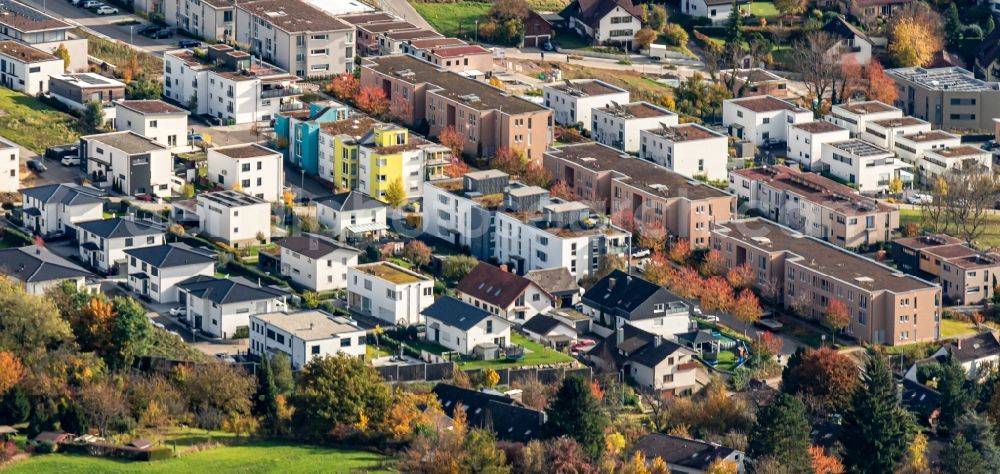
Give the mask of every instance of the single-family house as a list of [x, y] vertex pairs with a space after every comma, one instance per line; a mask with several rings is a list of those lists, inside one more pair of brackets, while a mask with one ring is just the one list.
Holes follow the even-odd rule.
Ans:
[[455, 417], [455, 412], [460, 409], [465, 412], [467, 426], [490, 430], [496, 434], [497, 438], [507, 441], [523, 443], [543, 438], [544, 411], [528, 407], [507, 395], [494, 390], [477, 391], [439, 382], [432, 390], [439, 400], [442, 411], [449, 417]]
[[86, 160], [86, 170], [91, 180], [100, 186], [109, 187], [125, 195], [171, 196], [171, 179], [173, 175], [173, 160], [169, 147], [132, 131], [123, 131], [89, 135], [80, 137], [80, 158]]
[[106, 274], [127, 270], [127, 261], [126, 250], [165, 244], [165, 229], [160, 225], [145, 221], [128, 218], [115, 217], [107, 219], [83, 222], [78, 225], [77, 236], [79, 243], [79, 254], [81, 261], [100, 272]]
[[543, 290], [554, 298], [554, 307], [574, 307], [579, 301], [583, 291], [576, 280], [565, 267], [555, 267], [548, 269], [538, 269], [529, 271], [525, 274], [525, 278], [533, 281]]
[[581, 302], [583, 308], [582, 312], [592, 318], [592, 331], [605, 337], [610, 335], [617, 329], [627, 325], [633, 326], [665, 338], [672, 338], [677, 334], [688, 331], [690, 323], [690, 309], [683, 299], [671, 293], [663, 287], [636, 276], [632, 276], [620, 270], [616, 270], [599, 281], [583, 294]]
[[843, 15], [838, 15], [825, 24], [820, 30], [828, 34], [834, 42], [833, 46], [826, 53], [838, 58], [841, 63], [845, 61], [852, 61], [856, 64], [864, 66], [870, 62], [872, 55], [873, 43], [871, 39], [857, 27], [849, 22]]
[[13, 40], [2, 40], [0, 44], [0, 58], [5, 64], [0, 69], [0, 85], [31, 95], [45, 94], [49, 89], [49, 77], [64, 74], [64, 60], [50, 53]]
[[640, 6], [631, 0], [575, 0], [560, 12], [559, 16], [565, 19], [567, 27], [596, 45], [614, 45], [630, 50], [638, 46], [635, 42], [635, 35], [642, 27], [642, 12]]
[[83, 288], [87, 279], [95, 275], [64, 258], [53, 253], [42, 246], [31, 245], [25, 247], [0, 249], [0, 273], [22, 284], [26, 293], [41, 296], [49, 289], [57, 286], [64, 281], [73, 281], [78, 288]]
[[370, 237], [380, 237], [387, 229], [386, 220], [388, 205], [359, 191], [349, 191], [322, 198], [316, 199], [317, 214], [319, 223], [327, 228], [342, 240]]
[[179, 299], [184, 308], [184, 316], [190, 326], [214, 337], [225, 339], [240, 337], [249, 337], [249, 316], [284, 311], [286, 307], [287, 291], [271, 287], [262, 286], [239, 277], [231, 278], [221, 278], [205, 275], [196, 275], [177, 284]]
[[421, 312], [434, 302], [433, 289], [435, 284], [432, 278], [389, 262], [382, 261], [367, 264], [352, 266], [347, 269], [347, 304], [349, 309], [365, 315], [377, 318], [391, 325], [415, 325], [422, 322]]
[[46, 237], [65, 234], [75, 235], [77, 222], [102, 219], [105, 192], [97, 188], [69, 183], [56, 183], [21, 189], [23, 225], [39, 235]]
[[121, 100], [115, 102], [115, 127], [117, 131], [131, 131], [164, 145], [175, 151], [188, 150], [188, 111], [160, 100]]
[[258, 144], [252, 143], [231, 146], [210, 148], [207, 155], [208, 179], [227, 189], [238, 190], [268, 202], [275, 202], [281, 199], [284, 185], [283, 158], [281, 153]]
[[714, 443], [661, 433], [650, 433], [637, 440], [633, 448], [633, 452], [642, 453], [646, 460], [662, 459], [672, 473], [687, 474], [704, 474], [708, 472], [711, 465], [718, 460], [729, 461], [735, 464], [737, 468], [736, 473], [741, 474], [745, 473], [745, 454], [741, 451]]
[[523, 324], [537, 315], [544, 313], [555, 305], [555, 297], [545, 292], [536, 282], [508, 271], [506, 265], [498, 267], [481, 262], [457, 284], [456, 291], [458, 298], [467, 303], [504, 318], [516, 325]]
[[127, 283], [130, 289], [138, 295], [159, 303], [171, 303], [179, 300], [177, 285], [191, 277], [198, 275], [213, 276], [217, 257], [207, 251], [193, 248], [183, 243], [170, 244], [126, 250], [129, 259]]
[[660, 335], [651, 333], [629, 324], [618, 328], [587, 352], [587, 358], [603, 371], [615, 372], [624, 371], [642, 390], [661, 392], [674, 395], [683, 395], [693, 393], [697, 386], [696, 378], [700, 365], [694, 358], [695, 352]]
[[348, 268], [358, 265], [359, 250], [311, 233], [286, 238], [278, 242], [280, 249], [280, 274], [288, 277], [295, 283], [315, 292], [329, 291], [346, 288]]
[[531, 339], [538, 342], [557, 349], [564, 348], [577, 339], [578, 334], [575, 328], [571, 325], [555, 317], [545, 314], [539, 314], [529, 320], [522, 325], [521, 331]]
[[[689, 16], [710, 19], [713, 24], [719, 24], [727, 22], [732, 12], [733, 1], [728, 0], [682, 0], [681, 5], [681, 11]], [[746, 3], [745, 0], [738, 1], [742, 9], [742, 4]]]
[[966, 371], [970, 379], [977, 376], [980, 370], [996, 365], [1000, 360], [1000, 343], [995, 332], [987, 331], [968, 337], [958, 338], [940, 348], [932, 357], [941, 358], [950, 356], [956, 359]]
[[435, 343], [464, 355], [476, 354], [486, 358], [496, 358], [497, 350], [507, 347], [511, 340], [511, 324], [501, 317], [450, 296], [444, 296], [422, 311], [426, 324], [426, 340]]
[[198, 194], [196, 198], [200, 229], [203, 234], [220, 239], [236, 248], [240, 248], [269, 243], [271, 235], [271, 205], [262, 199], [238, 191], [226, 190], [215, 192]]
[[351, 320], [340, 316], [334, 316], [318, 310], [291, 313], [279, 312], [250, 315], [250, 344], [249, 353], [261, 357], [269, 357], [278, 352], [284, 353], [289, 357], [293, 370], [301, 370], [312, 358], [341, 354], [361, 359], [365, 358], [366, 348], [366, 335], [364, 330]]

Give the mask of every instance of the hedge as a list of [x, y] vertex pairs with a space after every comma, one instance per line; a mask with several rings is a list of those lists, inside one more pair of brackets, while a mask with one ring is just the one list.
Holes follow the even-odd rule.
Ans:
[[15, 228], [11, 227], [5, 227], [3, 230], [3, 240], [14, 247], [20, 247], [32, 244], [32, 238]]
[[100, 457], [123, 459], [135, 461], [150, 461], [167, 459], [172, 457], [173, 453], [172, 449], [168, 447], [164, 447], [149, 449], [143, 449], [127, 446], [122, 446], [103, 443], [62, 443], [59, 447], [60, 452], [79, 454]]

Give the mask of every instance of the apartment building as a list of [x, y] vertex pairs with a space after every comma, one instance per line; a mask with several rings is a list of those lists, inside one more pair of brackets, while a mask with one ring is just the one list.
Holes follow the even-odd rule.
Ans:
[[495, 212], [505, 204], [505, 193], [509, 190], [524, 186], [519, 183], [511, 183], [507, 174], [497, 170], [484, 170], [467, 173], [461, 178], [449, 179], [425, 184], [423, 194], [423, 232], [451, 243], [454, 247], [467, 250], [479, 260], [489, 260], [495, 253]]
[[895, 142], [897, 137], [903, 135], [909, 135], [929, 132], [932, 130], [931, 123], [909, 116], [898, 118], [875, 120], [868, 121], [864, 131], [859, 134], [858, 138], [883, 148], [891, 150], [895, 148]]
[[897, 136], [893, 144], [893, 150], [897, 155], [901, 159], [912, 165], [916, 165], [924, 155], [928, 151], [960, 146], [961, 144], [961, 137], [941, 130], [929, 130], [929, 131]]
[[719, 72], [723, 81], [732, 82], [734, 90], [739, 91], [739, 96], [749, 97], [766, 95], [778, 98], [784, 98], [789, 96], [787, 86], [787, 80], [763, 68], [750, 68], [746, 69], [726, 69]]
[[299, 371], [314, 358], [342, 354], [355, 358], [364, 359], [366, 351], [366, 331], [347, 318], [333, 315], [317, 310], [289, 313], [282, 312], [252, 315], [249, 319], [250, 325], [250, 354], [260, 357], [269, 357], [278, 352], [287, 354], [293, 370]]
[[30, 95], [44, 94], [49, 90], [49, 77], [64, 74], [64, 60], [47, 52], [13, 40], [1, 40], [0, 45], [0, 85]]
[[[423, 38], [403, 42], [399, 47], [400, 52], [411, 55], [436, 66], [444, 70], [474, 76], [484, 75], [486, 71], [491, 71], [493, 66], [493, 52], [479, 45], [469, 45], [462, 41], [452, 38]], [[457, 44], [451, 44], [451, 40], [459, 41]]]
[[805, 169], [811, 170], [819, 166], [823, 143], [845, 141], [850, 139], [851, 135], [849, 130], [831, 122], [823, 121], [814, 121], [791, 125], [788, 134], [786, 160], [799, 165]]
[[278, 242], [280, 249], [280, 274], [288, 277], [295, 283], [311, 291], [322, 292], [345, 288], [347, 283], [347, 268], [357, 266], [361, 251], [326, 238], [310, 234], [303, 234], [286, 238]]
[[904, 115], [902, 110], [879, 101], [859, 101], [836, 104], [831, 107], [831, 112], [823, 119], [849, 130], [852, 137], [856, 137], [865, 131], [869, 121], [892, 119], [901, 119]]
[[217, 259], [213, 252], [203, 249], [196, 249], [182, 243], [161, 245], [124, 250], [129, 259], [127, 284], [130, 289], [139, 296], [147, 298], [157, 303], [171, 303], [179, 301], [178, 285], [194, 276], [213, 276]]
[[530, 279], [511, 273], [506, 266], [497, 267], [485, 262], [481, 262], [456, 285], [456, 296], [462, 301], [500, 316], [516, 325], [523, 325], [539, 314], [543, 314], [556, 305], [555, 298]]
[[655, 128], [641, 131], [639, 157], [653, 162], [685, 177], [713, 180], [725, 180], [728, 174], [727, 167], [729, 158], [728, 149], [728, 138], [701, 125], [691, 123], [672, 126], [662, 124]]
[[249, 319], [252, 314], [263, 314], [285, 310], [288, 292], [276, 288], [261, 286], [240, 277], [218, 278], [211, 276], [195, 276], [181, 282], [177, 286], [180, 301], [184, 306], [183, 316], [191, 327], [195, 328], [211, 336], [224, 339], [235, 338], [241, 332], [248, 334], [249, 326]]
[[135, 0], [133, 6], [136, 12], [142, 12], [148, 15], [153, 14], [161, 15], [164, 22], [168, 25], [182, 30], [195, 37], [214, 42], [225, 42], [232, 39], [234, 24], [235, 0]]
[[88, 43], [86, 38], [69, 35], [75, 26], [68, 23], [23, 3], [12, 0], [1, 0], [0, 5], [0, 39], [9, 39], [29, 45], [42, 51], [54, 54], [60, 45], [65, 47], [69, 53], [69, 65], [65, 69], [69, 71], [85, 71], [88, 67]]
[[746, 140], [758, 146], [767, 145], [779, 142], [787, 142], [789, 125], [814, 121], [813, 112], [787, 101], [768, 95], [731, 99], [723, 101], [723, 126], [727, 128], [729, 135], [741, 139]]
[[264, 201], [275, 202], [281, 199], [284, 185], [283, 158], [281, 153], [258, 144], [244, 144], [210, 148], [207, 155], [207, 175], [208, 179], [229, 190], [237, 190]]
[[951, 147], [934, 149], [925, 151], [923, 155], [917, 162], [917, 170], [921, 183], [929, 186], [933, 184], [937, 178], [955, 170], [968, 169], [968, 167], [976, 167], [985, 171], [992, 170], [992, 153], [975, 146], [961, 145]]
[[973, 72], [957, 67], [930, 68], [912, 67], [886, 70], [887, 75], [896, 82], [898, 93], [897, 105], [908, 114], [930, 122], [936, 128], [954, 130], [985, 131], [994, 130], [993, 118], [1000, 116], [1000, 83], [983, 81], [974, 77]]
[[301, 0], [253, 0], [238, 3], [236, 13], [236, 39], [238, 43], [249, 45], [253, 54], [301, 77], [322, 77], [353, 71], [355, 52], [355, 28], [314, 6]]
[[269, 243], [271, 236], [271, 206], [268, 202], [248, 194], [230, 190], [206, 193], [199, 193], [196, 197], [200, 234], [220, 239], [235, 248], [242, 248]]
[[115, 102], [116, 112], [115, 124], [118, 131], [131, 131], [157, 142], [168, 146], [171, 150], [176, 151], [188, 149], [188, 111], [160, 100], [121, 100]]
[[890, 183], [897, 176], [905, 182], [912, 182], [913, 176], [905, 170], [908, 166], [897, 159], [894, 153], [857, 139], [852, 140], [824, 143], [821, 149], [821, 164], [832, 175], [853, 185], [860, 191], [864, 193], [874, 193], [886, 191]]
[[604, 107], [592, 109], [592, 115], [591, 138], [597, 142], [630, 153], [640, 152], [640, 131], [656, 129], [662, 124], [668, 126], [677, 126], [679, 120], [677, 114], [662, 107], [644, 101], [624, 104], [612, 103]]
[[432, 137], [447, 127], [454, 127], [464, 138], [463, 153], [470, 156], [491, 157], [501, 148], [523, 151], [530, 160], [538, 160], [552, 141], [552, 110], [506, 93], [499, 89], [455, 73], [445, 71], [409, 55], [396, 55], [365, 59], [362, 64], [361, 86], [380, 86], [385, 92], [390, 104], [390, 114], [397, 120], [411, 127], [427, 126]]
[[896, 239], [892, 243], [891, 253], [893, 260], [899, 269], [917, 277], [940, 283], [945, 304], [962, 305], [988, 304], [993, 297], [1000, 268], [1000, 257], [993, 253], [980, 252], [968, 246], [960, 239], [943, 234]]
[[127, 269], [127, 261], [126, 250], [165, 244], [165, 229], [159, 225], [144, 221], [117, 217], [106, 219], [82, 222], [78, 224], [76, 237], [79, 242], [79, 258], [84, 264], [104, 274], [108, 274]]
[[20, 146], [1, 137], [0, 138], [0, 192], [13, 193], [17, 193], [20, 187]]
[[729, 178], [729, 191], [738, 197], [745, 206], [744, 212], [752, 210], [771, 220], [812, 237], [846, 248], [868, 248], [879, 243], [892, 241], [894, 229], [899, 228], [899, 211], [874, 199], [862, 196], [851, 188], [816, 174], [803, 172], [783, 165], [733, 171]]
[[171, 196], [171, 178], [173, 174], [173, 160], [171, 152], [167, 146], [131, 131], [122, 131], [84, 136], [80, 137], [80, 157], [86, 161], [86, 169], [91, 181], [102, 187], [110, 187], [125, 195]]
[[[341, 120], [331, 121], [320, 124], [317, 138], [315, 167], [317, 176], [334, 184], [334, 188], [353, 190], [358, 189], [358, 165], [360, 142], [379, 122], [365, 115], [355, 115]], [[311, 171], [310, 163], [307, 159], [307, 155], [303, 155], [303, 159], [299, 162], [307, 172]]]
[[187, 49], [164, 52], [164, 97], [185, 105], [193, 114], [213, 116], [220, 124], [229, 125], [268, 121], [281, 112], [305, 109], [299, 98], [304, 92], [297, 84], [298, 78], [285, 70], [255, 58], [245, 51], [238, 51], [225, 44], [215, 44], [203, 49]]
[[573, 126], [580, 124], [581, 128], [588, 131], [592, 129], [591, 113], [593, 109], [603, 108], [613, 104], [624, 104], [629, 103], [629, 91], [596, 79], [575, 79], [546, 85], [542, 87], [544, 106], [553, 110], [556, 123], [568, 126]]
[[831, 300], [839, 300], [846, 306], [850, 315], [850, 323], [844, 332], [867, 344], [901, 345], [917, 342], [934, 341], [940, 339], [940, 324], [941, 288], [937, 285], [899, 271], [836, 246], [807, 236], [762, 218], [755, 218], [716, 226], [712, 231], [712, 247], [723, 255], [730, 267], [748, 263], [757, 270], [759, 287], [777, 288], [778, 300], [786, 307], [805, 317], [821, 320]]
[[427, 276], [404, 268], [389, 262], [383, 261], [350, 267], [347, 271], [347, 305], [350, 310], [379, 319], [389, 325], [398, 325], [407, 326], [423, 323], [421, 312], [434, 302], [434, 279]]
[[19, 190], [22, 197], [22, 218], [25, 226], [36, 234], [46, 237], [66, 234], [75, 235], [77, 223], [102, 219], [106, 192], [90, 186], [83, 186], [72, 183], [54, 183]]
[[310, 103], [306, 109], [278, 113], [275, 117], [274, 125], [275, 141], [283, 140], [288, 144], [284, 152], [288, 160], [308, 173], [317, 175], [329, 181], [334, 181], [319, 167], [319, 156], [318, 141], [321, 124], [336, 121], [347, 119], [351, 112], [349, 107], [339, 102], [328, 100]]
[[703, 247], [708, 245], [709, 231], [712, 225], [730, 220], [735, 212], [736, 198], [726, 192], [683, 176], [647, 161], [623, 155], [616, 150], [596, 143], [586, 143], [556, 148], [545, 154], [543, 164], [556, 180], [563, 180], [578, 199], [590, 203], [593, 208], [608, 212], [613, 216], [631, 212], [637, 225], [664, 228], [671, 237], [690, 239], [692, 246]]

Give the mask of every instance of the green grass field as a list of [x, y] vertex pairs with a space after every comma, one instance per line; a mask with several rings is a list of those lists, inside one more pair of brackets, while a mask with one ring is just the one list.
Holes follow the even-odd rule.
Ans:
[[750, 14], [760, 17], [776, 17], [780, 15], [780, 13], [772, 2], [755, 2], [750, 5]]
[[941, 338], [954, 338], [965, 335], [975, 334], [977, 331], [975, 324], [970, 322], [966, 322], [950, 319], [941, 319]]
[[[984, 249], [996, 247], [1000, 247], [1000, 214], [988, 214], [983, 234], [977, 238], [974, 242], [977, 248]], [[902, 209], [900, 212], [900, 226], [903, 227], [910, 223], [915, 223], [919, 228], [922, 223], [922, 211], [918, 209]], [[947, 233], [954, 235], [952, 227]]]
[[[457, 361], [459, 368], [464, 369], [491, 368], [496, 369], [551, 364], [566, 363], [574, 360], [571, 356], [545, 347], [521, 335], [512, 332], [511, 343], [522, 346], [527, 350], [524, 358], [519, 361], [510, 361], [502, 359], [488, 361], [480, 360], [469, 360]], [[424, 350], [439, 355], [448, 351], [444, 347], [434, 343], [420, 340], [422, 341], [407, 341], [406, 344], [418, 350]]]
[[41, 155], [47, 147], [57, 145], [76, 142], [79, 137], [78, 122], [75, 117], [50, 107], [33, 97], [5, 88], [0, 88], [0, 118], [0, 135]]
[[27, 460], [15, 464], [5, 469], [6, 473], [69, 472], [76, 474], [154, 473], [210, 472], [214, 474], [237, 473], [317, 473], [390, 472], [381, 468], [380, 463], [388, 458], [382, 455], [360, 451], [338, 450], [319, 447], [293, 445], [277, 442], [257, 442], [250, 445], [210, 449], [168, 460], [153, 462], [131, 462], [102, 458], [57, 454], [34, 456]]
[[463, 1], [459, 3], [429, 3], [411, 2], [419, 14], [436, 30], [443, 35], [448, 36], [470, 38], [474, 37], [475, 27], [475, 21], [485, 15], [491, 7], [492, 3], [467, 2]]

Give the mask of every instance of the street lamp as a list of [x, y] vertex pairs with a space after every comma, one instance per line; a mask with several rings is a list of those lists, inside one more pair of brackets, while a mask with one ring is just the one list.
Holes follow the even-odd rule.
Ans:
[[475, 42], [478, 43], [478, 19], [476, 19], [475, 22]]
[[305, 195], [304, 180], [304, 172], [305, 174], [304, 168], [300, 170], [301, 173], [300, 188], [302, 188], [303, 197]]
[[133, 34], [135, 26], [136, 25], [131, 25], [129, 26], [130, 34], [130, 44], [134, 44], [133, 38]]

